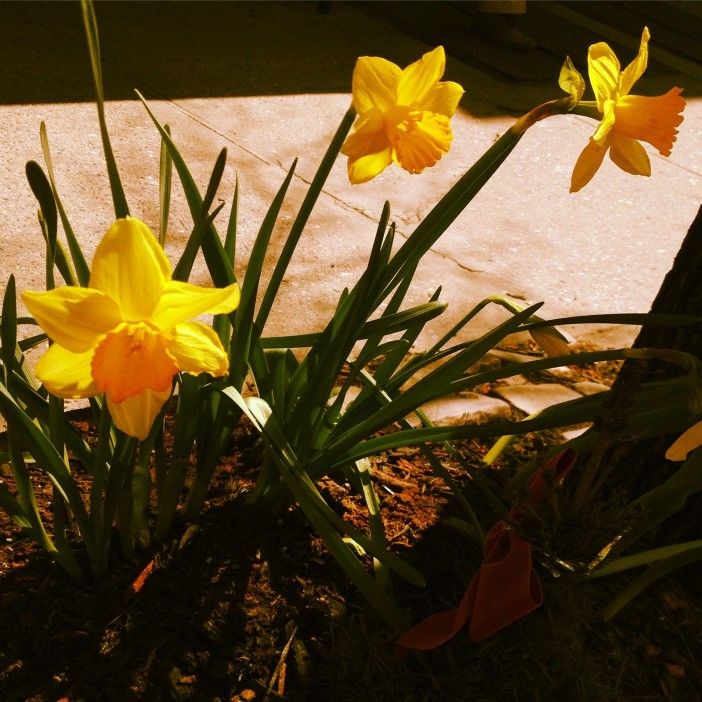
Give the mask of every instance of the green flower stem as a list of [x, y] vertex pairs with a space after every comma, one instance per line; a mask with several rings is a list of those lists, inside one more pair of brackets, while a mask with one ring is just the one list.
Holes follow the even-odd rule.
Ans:
[[594, 101], [580, 101], [570, 112], [577, 115], [587, 117], [599, 122], [602, 118], [602, 114], [597, 107], [597, 103]]

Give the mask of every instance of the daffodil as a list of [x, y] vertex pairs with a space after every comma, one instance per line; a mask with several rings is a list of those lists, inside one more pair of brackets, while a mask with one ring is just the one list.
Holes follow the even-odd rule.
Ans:
[[31, 314], [53, 342], [37, 364], [36, 375], [51, 393], [62, 398], [83, 398], [105, 393], [110, 413], [117, 427], [130, 436], [145, 439], [154, 420], [171, 393], [173, 376], [179, 372], [197, 374], [205, 372], [218, 377], [228, 370], [228, 358], [216, 334], [204, 324], [187, 320], [204, 313], [226, 313], [235, 309], [240, 299], [237, 284], [222, 288], [204, 288], [171, 279], [170, 263], [146, 224], [135, 218], [118, 219], [108, 230], [95, 251], [88, 287], [67, 286], [44, 292], [25, 291], [22, 297]]
[[427, 167], [433, 166], [449, 150], [452, 140], [450, 121], [464, 92], [462, 87], [454, 82], [439, 82], [445, 68], [445, 55], [443, 47], [439, 46], [403, 70], [394, 63], [379, 57], [360, 57], [357, 61], [352, 78], [353, 105], [358, 115], [354, 133], [346, 141], [340, 151], [348, 157], [348, 172], [350, 181], [354, 184], [366, 182], [376, 176], [394, 161], [411, 173], [418, 173]]
[[643, 29], [638, 56], [621, 72], [618, 59], [608, 44], [601, 42], [590, 46], [588, 54], [588, 68], [590, 80], [596, 97], [596, 106], [601, 118], [598, 128], [578, 159], [572, 175], [570, 191], [575, 193], [588, 183], [600, 166], [607, 150], [612, 161], [626, 172], [637, 175], [650, 175], [651, 169], [649, 158], [639, 141], [646, 141], [657, 149], [661, 155], [669, 156], [681, 121], [685, 102], [680, 95], [683, 89], [675, 87], [663, 95], [655, 97], [647, 97], [629, 94], [635, 82], [641, 77], [647, 67], [649, 33], [648, 28]]

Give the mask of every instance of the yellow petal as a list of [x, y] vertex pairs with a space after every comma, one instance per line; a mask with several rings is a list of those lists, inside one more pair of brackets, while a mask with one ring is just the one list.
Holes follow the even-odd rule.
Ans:
[[119, 304], [123, 317], [127, 321], [140, 321], [148, 319], [158, 303], [164, 283], [170, 279], [171, 269], [169, 262], [149, 228], [137, 218], [127, 217], [118, 220], [109, 228], [96, 250], [91, 271], [90, 286], [107, 294]]
[[442, 46], [438, 46], [433, 50], [423, 55], [419, 60], [408, 66], [402, 71], [397, 90], [397, 104], [408, 106], [416, 105], [422, 101], [429, 91], [442, 77], [445, 67], [445, 53]]
[[609, 99], [616, 99], [619, 86], [620, 66], [618, 59], [608, 44], [601, 42], [590, 46], [588, 53], [588, 70], [591, 84], [597, 100], [597, 106], [600, 112], [604, 112], [604, 102]]
[[648, 56], [648, 42], [650, 38], [650, 33], [647, 27], [644, 27], [642, 34], [639, 51], [636, 57], [621, 74], [619, 90], [622, 96], [627, 95], [636, 81], [646, 71]]
[[616, 118], [615, 106], [616, 104], [614, 100], [606, 100], [604, 104], [604, 114], [592, 138], [596, 142], [602, 146], [606, 145], [611, 137], [611, 131], [615, 128]]
[[617, 101], [615, 109], [616, 119], [615, 131], [623, 136], [648, 142], [656, 148], [663, 156], [669, 156], [678, 132], [677, 128], [683, 120], [682, 112], [685, 106], [685, 101], [680, 95], [681, 89], [676, 87], [669, 90], [666, 94], [655, 97], [647, 97], [632, 95], [626, 96]]
[[546, 327], [528, 331], [532, 338], [548, 356], [553, 357], [572, 354], [569, 345], [570, 341], [564, 333], [556, 327]]
[[580, 155], [575, 165], [571, 180], [570, 193], [577, 192], [589, 182], [597, 171], [601, 164], [607, 149], [591, 139]]
[[585, 82], [582, 75], [577, 70], [568, 56], [561, 69], [558, 81], [559, 87], [571, 96], [570, 106], [573, 107], [579, 103], [585, 91]]
[[193, 374], [205, 372], [215, 376], [222, 376], [228, 371], [228, 358], [216, 333], [209, 327], [196, 321], [177, 325], [173, 330], [173, 339], [168, 346], [169, 353], [174, 358], [179, 370]]
[[389, 143], [386, 134], [386, 121], [383, 113], [376, 109], [373, 109], [357, 120], [354, 132], [345, 141], [340, 150], [342, 154], [355, 158], [371, 153], [376, 153], [388, 147]]
[[238, 306], [240, 298], [240, 290], [236, 283], [223, 288], [206, 288], [179, 281], [169, 281], [165, 285], [160, 299], [149, 321], [163, 331], [168, 331], [176, 325], [201, 314], [209, 313], [214, 314], [222, 314], [231, 312]]
[[72, 352], [81, 352], [92, 348], [102, 337], [107, 332], [121, 322], [120, 311], [116, 303], [106, 295], [96, 290], [72, 286], [67, 286], [44, 292], [26, 291], [22, 293], [22, 298], [30, 313], [51, 339]]
[[171, 387], [172, 378], [179, 371], [167, 349], [170, 338], [144, 323], [129, 325], [125, 324], [109, 334], [96, 348], [91, 362], [91, 372], [97, 386], [113, 402], [120, 403], [147, 390], [164, 391]]
[[421, 101], [418, 107], [423, 110], [438, 113], [451, 118], [455, 113], [459, 102], [462, 96], [465, 92], [460, 84], [450, 81], [436, 83]]
[[359, 122], [357, 130], [347, 138], [341, 149], [341, 153], [349, 157], [348, 166], [348, 175], [352, 184], [358, 184], [369, 181], [392, 163], [392, 150], [386, 132], [384, 119], [379, 111], [375, 110]]
[[90, 397], [100, 393], [91, 375], [91, 362], [93, 354], [93, 349], [79, 353], [74, 353], [54, 343], [38, 361], [35, 372], [36, 376], [44, 385], [48, 391], [54, 395], [66, 399]]
[[686, 460], [689, 453], [702, 445], [702, 420], [687, 430], [670, 446], [665, 455], [666, 459], [672, 461], [682, 461]]
[[432, 166], [449, 150], [452, 139], [452, 134], [448, 117], [434, 113], [425, 112], [417, 119], [411, 119], [401, 125], [396, 132], [395, 149], [396, 159], [404, 169], [412, 173], [420, 173], [424, 168]]
[[162, 391], [146, 390], [140, 394], [128, 398], [118, 403], [108, 397], [107, 402], [110, 413], [116, 426], [127, 435], [143, 440], [148, 436], [154, 421], [171, 394], [171, 386]]
[[610, 156], [611, 160], [624, 171], [634, 175], [639, 175], [650, 176], [651, 172], [650, 160], [646, 152], [639, 142], [634, 139], [623, 137], [617, 135], [611, 140]]
[[354, 158], [349, 158], [347, 167], [348, 175], [350, 182], [355, 185], [364, 183], [370, 180], [383, 171], [386, 167], [392, 163], [392, 148], [388, 146], [383, 150], [376, 153], [372, 153]]
[[384, 111], [395, 105], [397, 86], [402, 72], [399, 66], [383, 58], [363, 56], [357, 59], [352, 80], [353, 106], [360, 116], [374, 108]]

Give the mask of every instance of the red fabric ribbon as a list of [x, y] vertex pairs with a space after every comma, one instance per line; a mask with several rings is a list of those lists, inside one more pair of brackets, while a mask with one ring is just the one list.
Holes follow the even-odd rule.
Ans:
[[[470, 619], [469, 634], [472, 641], [480, 641], [538, 608], [543, 600], [541, 585], [533, 567], [531, 545], [512, 529], [506, 521], [501, 520], [492, 527], [486, 538], [483, 562], [471, 581], [457, 609], [432, 614], [402, 636], [396, 644], [401, 649], [431, 650], [450, 640]], [[543, 499], [547, 482], [555, 484], [562, 482], [574, 464], [576, 457], [575, 450], [567, 449], [549, 460], [528, 482], [528, 491], [532, 503], [537, 504]], [[512, 521], [520, 519], [522, 515], [513, 509], [509, 516]]]

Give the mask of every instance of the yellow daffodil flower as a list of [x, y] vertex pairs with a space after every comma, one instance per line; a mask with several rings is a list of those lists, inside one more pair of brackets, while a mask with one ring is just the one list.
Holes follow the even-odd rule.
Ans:
[[608, 44], [601, 42], [590, 46], [588, 54], [588, 68], [590, 80], [596, 97], [597, 110], [601, 115], [601, 121], [595, 133], [579, 157], [572, 175], [570, 192], [576, 192], [587, 184], [601, 165], [605, 153], [609, 150], [611, 160], [627, 173], [650, 176], [651, 169], [648, 154], [637, 140], [646, 141], [656, 148], [661, 155], [669, 156], [676, 137], [678, 127], [683, 120], [681, 113], [686, 103], [680, 95], [683, 89], [675, 87], [662, 96], [646, 97], [629, 94], [630, 90], [646, 69], [648, 57], [648, 43], [650, 36], [648, 29], [644, 27], [638, 56], [621, 72], [618, 59]]
[[226, 313], [235, 309], [239, 301], [239, 290], [236, 284], [223, 288], [202, 288], [188, 283], [171, 280], [171, 265], [147, 225], [135, 218], [128, 217], [118, 220], [107, 230], [95, 253], [88, 287], [67, 286], [46, 292], [24, 292], [22, 297], [31, 314], [54, 343], [37, 363], [36, 376], [52, 394], [64, 398], [84, 398], [104, 393], [112, 417], [117, 427], [127, 434], [142, 440], [147, 436], [155, 418], [170, 395], [174, 375], [179, 372], [223, 376], [228, 369], [228, 358], [216, 334], [204, 324], [186, 321], [202, 313]]
[[357, 61], [352, 78], [353, 105], [358, 115], [354, 133], [344, 143], [341, 152], [348, 157], [348, 173], [351, 183], [358, 184], [369, 181], [394, 161], [411, 173], [418, 173], [427, 167], [433, 166], [450, 148], [452, 137], [450, 121], [464, 92], [462, 87], [454, 82], [439, 82], [445, 68], [445, 55], [443, 47], [439, 46], [403, 70], [394, 63], [379, 57], [360, 57]]

